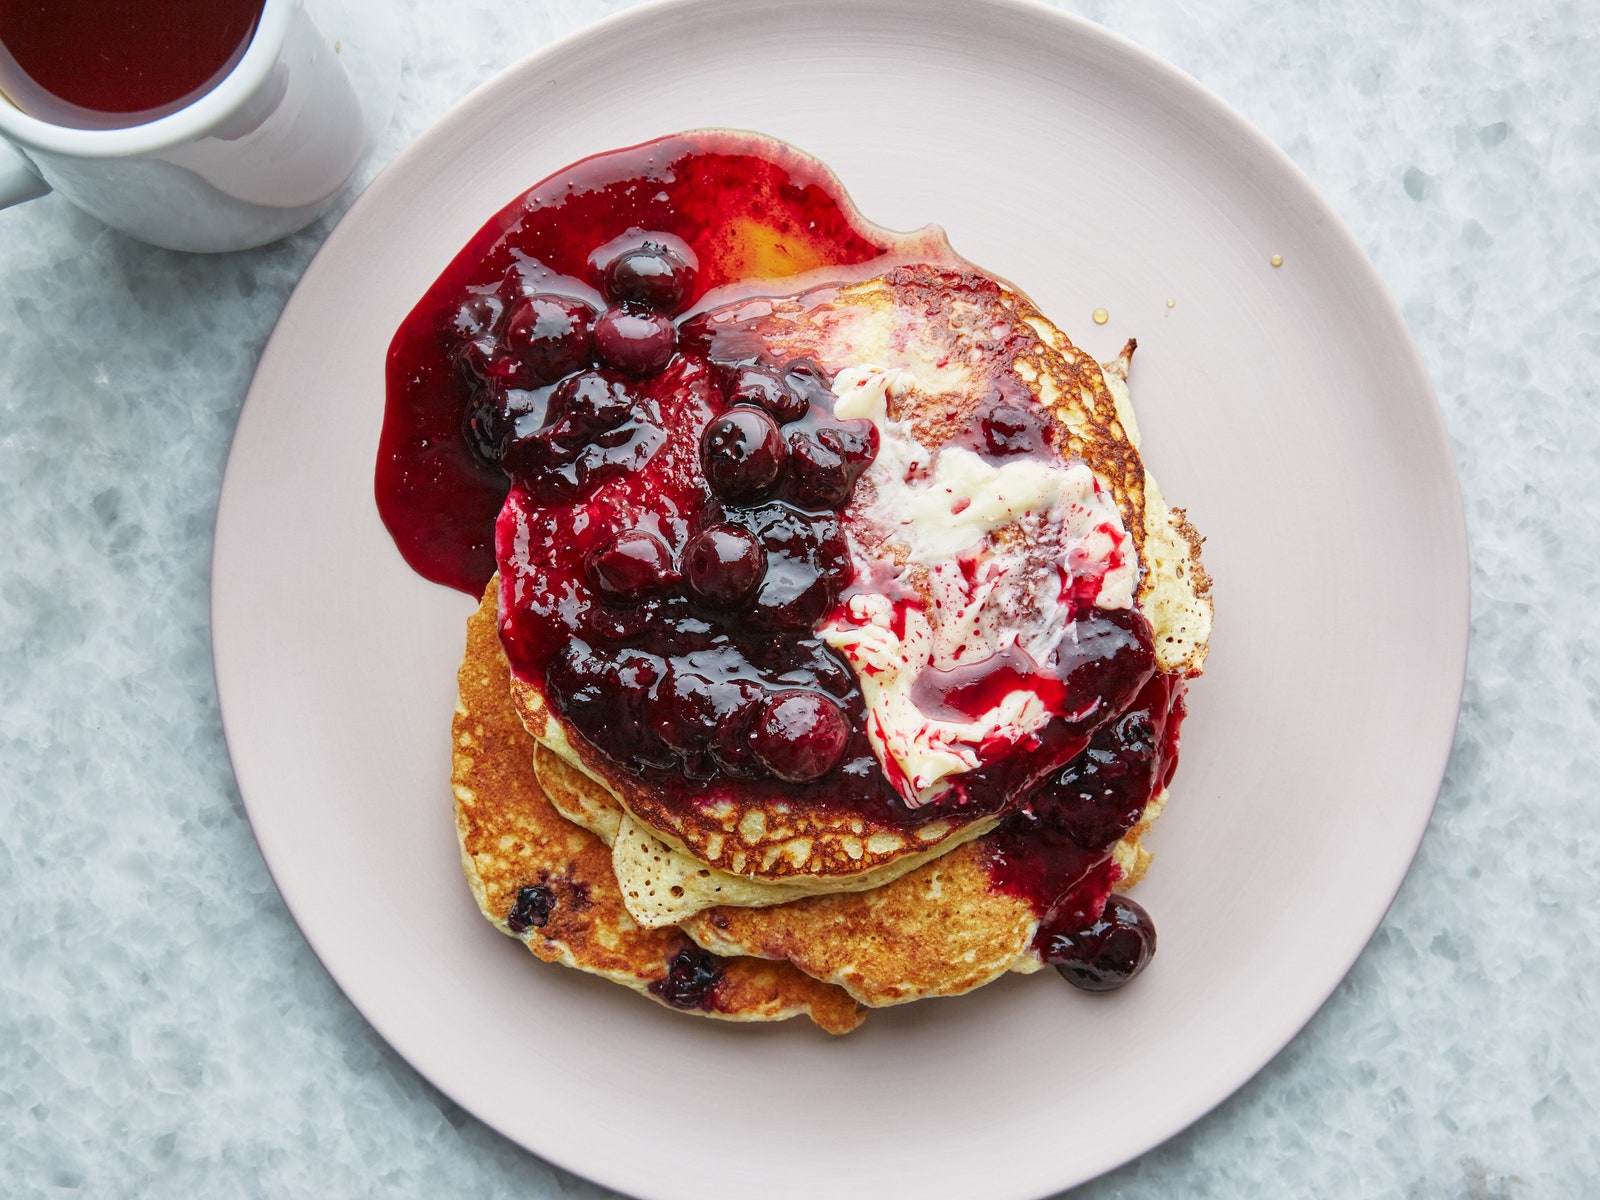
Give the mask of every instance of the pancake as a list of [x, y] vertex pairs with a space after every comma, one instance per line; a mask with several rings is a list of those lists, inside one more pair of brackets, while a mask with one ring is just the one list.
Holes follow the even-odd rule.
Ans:
[[468, 623], [465, 651], [458, 677], [459, 699], [453, 722], [453, 788], [464, 873], [482, 912], [499, 930], [522, 941], [536, 957], [600, 975], [681, 1011], [725, 1020], [766, 1021], [805, 1015], [831, 1034], [854, 1030], [863, 1014], [843, 990], [818, 981], [786, 963], [704, 952], [677, 929], [641, 929], [628, 913], [611, 869], [611, 855], [602, 839], [563, 818], [544, 797], [533, 771], [534, 744], [511, 703], [508, 667], [496, 631], [496, 588], [492, 585]]
[[[1041, 919], [1028, 901], [996, 890], [986, 860], [986, 839], [979, 839], [875, 891], [814, 898], [766, 909], [715, 908], [686, 919], [681, 928], [700, 945], [718, 954], [752, 955], [789, 962], [816, 978], [839, 986], [864, 1005], [880, 1007], [969, 992], [1010, 971], [1029, 975], [1045, 965], [1034, 943]], [[1165, 790], [1150, 801], [1137, 825], [1112, 850], [1117, 872], [1110, 889], [1122, 893], [1139, 882], [1153, 857], [1141, 843], [1168, 799]]]
[[[936, 844], [920, 853], [906, 854], [876, 870], [842, 878], [787, 875], [780, 882], [760, 877], [754, 866], [782, 853], [788, 845], [814, 836], [815, 825], [790, 824], [792, 813], [777, 811], [752, 819], [751, 810], [722, 809], [702, 823], [684, 822], [699, 835], [697, 839], [669, 839], [636, 817], [622, 797], [637, 794], [618, 781], [627, 780], [579, 737], [568, 737], [564, 723], [552, 713], [537, 686], [512, 675], [509, 692], [522, 722], [546, 751], [590, 783], [572, 801], [589, 821], [566, 814], [598, 833], [602, 829], [612, 850], [613, 875], [621, 884], [630, 915], [646, 928], [671, 927], [687, 916], [716, 905], [763, 907], [839, 890], [859, 891], [882, 885], [994, 827], [992, 818], [969, 825], [952, 837], [950, 824], [940, 821], [919, 832]], [[881, 831], [874, 836], [847, 823], [837, 827], [841, 841], [847, 837], [885, 850], [902, 847], [906, 839], [897, 831]], [[718, 868], [683, 845], [683, 841], [714, 850], [729, 869]]]
[[[1052, 440], [1061, 462], [1085, 462], [1108, 489], [1141, 563], [1135, 605], [1151, 623], [1158, 667], [1173, 674], [1197, 674], [1203, 664], [1210, 620], [1209, 582], [1198, 560], [1199, 539], [1180, 511], [1168, 509], [1138, 458], [1137, 433], [1124, 383], [1127, 356], [1105, 369], [1075, 347], [1019, 293], [979, 272], [961, 267], [923, 265], [898, 268], [858, 284], [823, 286], [786, 298], [739, 301], [693, 319], [694, 335], [710, 345], [743, 339], [781, 358], [811, 358], [832, 374], [869, 364], [902, 380], [895, 413], [925, 447], [940, 448], [968, 432], [983, 398], [997, 395], [1033, 405], [1053, 427]], [[989, 832], [995, 818], [934, 810], [923, 824], [887, 824], [838, 804], [800, 804], [755, 785], [723, 788], [712, 802], [683, 805], [617, 765], [551, 710], [541, 680], [518, 678], [511, 689], [524, 724], [542, 744], [592, 780], [620, 806], [612, 840], [613, 864], [633, 916], [644, 924], [666, 927], [712, 905], [751, 907], [785, 903], [807, 896], [878, 889]], [[504, 561], [502, 604], [514, 603], [534, 564]], [[843, 516], [853, 529], [875, 497], [870, 486], [860, 486]], [[710, 384], [690, 372], [666, 382], [682, 398]]]
[[[1039, 926], [1039, 915], [1027, 900], [995, 890], [985, 858], [986, 845], [980, 838], [873, 890], [807, 898], [764, 908], [718, 906], [683, 919], [680, 928], [700, 946], [715, 953], [783, 960], [820, 981], [839, 986], [865, 1006], [880, 1007], [971, 991], [1010, 971], [1033, 973], [1044, 964], [1032, 945]], [[534, 759], [541, 790], [559, 813], [612, 844], [627, 814], [603, 787], [541, 745]], [[1165, 790], [1151, 800], [1135, 827], [1111, 851], [1117, 870], [1115, 891], [1126, 891], [1142, 878], [1152, 858], [1142, 841], [1167, 801]]]

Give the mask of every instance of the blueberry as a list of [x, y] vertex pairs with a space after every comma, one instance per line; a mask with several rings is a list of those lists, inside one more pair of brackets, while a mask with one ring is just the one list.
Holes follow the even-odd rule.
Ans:
[[1156, 932], [1148, 913], [1138, 903], [1114, 893], [1108, 900], [1102, 916], [1086, 928], [1049, 938], [1044, 958], [1070, 983], [1083, 990], [1095, 992], [1109, 991], [1126, 985], [1145, 968], [1156, 950]]
[[708, 483], [717, 497], [733, 503], [749, 503], [763, 498], [777, 482], [784, 469], [787, 452], [784, 440], [775, 421], [763, 410], [741, 406], [720, 415], [707, 425], [701, 441], [702, 461]]
[[832, 381], [818, 364], [809, 359], [796, 359], [785, 366], [782, 376], [787, 387], [798, 396], [810, 403], [818, 404], [831, 412], [835, 397], [832, 391]]
[[672, 583], [670, 551], [660, 538], [645, 530], [627, 530], [604, 542], [591, 553], [588, 562], [590, 578], [595, 589], [607, 600], [623, 604], [636, 603]]
[[671, 359], [676, 347], [676, 330], [669, 318], [661, 313], [629, 305], [608, 309], [594, 325], [594, 345], [596, 356], [602, 364], [636, 377], [652, 375], [664, 368]]
[[588, 365], [595, 318], [594, 309], [582, 301], [556, 295], [537, 294], [519, 302], [511, 309], [503, 338], [506, 352], [517, 365], [519, 386], [538, 387], [551, 384]]
[[801, 689], [787, 689], [771, 696], [759, 713], [751, 733], [752, 747], [756, 755], [772, 774], [788, 782], [809, 782], [824, 776], [840, 761], [849, 739], [849, 726], [841, 706], [829, 696]]
[[640, 248], [628, 251], [614, 258], [605, 269], [603, 279], [606, 295], [615, 304], [635, 304], [670, 315], [677, 312], [691, 289], [694, 273], [679, 255], [661, 245], [647, 242]]
[[548, 418], [560, 441], [576, 449], [597, 435], [621, 425], [633, 412], [637, 398], [624, 380], [595, 371], [585, 371], [562, 380], [551, 394]]
[[826, 448], [838, 454], [859, 474], [876, 456], [879, 444], [878, 428], [870, 421], [858, 420], [820, 428], [816, 434], [818, 441]]
[[557, 906], [558, 898], [552, 890], [540, 883], [523, 887], [518, 890], [514, 903], [507, 917], [507, 924], [513, 933], [520, 935], [530, 928], [541, 928], [546, 925], [551, 914]]
[[509, 396], [518, 395], [502, 387], [492, 385], [475, 389], [464, 413], [462, 431], [469, 447], [479, 459], [487, 465], [499, 465], [507, 443], [513, 434], [515, 422], [520, 410], [510, 402]]
[[671, 1006], [682, 1009], [700, 1008], [709, 1009], [714, 999], [715, 991], [724, 976], [720, 958], [692, 944], [680, 950], [669, 962], [666, 977], [648, 984], [650, 992]]
[[733, 371], [727, 382], [726, 394], [730, 403], [757, 406], [767, 411], [781, 424], [795, 421], [805, 416], [810, 408], [810, 402], [792, 389], [773, 372], [756, 367], [743, 367]]
[[836, 451], [828, 448], [818, 439], [804, 432], [790, 433], [787, 443], [789, 470], [787, 481], [787, 496], [802, 507], [817, 509], [841, 509], [849, 500], [858, 468], [854, 468]]
[[706, 529], [691, 542], [684, 554], [683, 575], [690, 593], [708, 607], [725, 610], [735, 608], [753, 594], [765, 571], [766, 555], [760, 541], [748, 531], [732, 525], [716, 525]]

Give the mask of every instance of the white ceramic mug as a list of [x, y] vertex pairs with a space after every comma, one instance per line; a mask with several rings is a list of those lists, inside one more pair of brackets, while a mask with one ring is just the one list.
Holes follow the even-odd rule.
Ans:
[[[55, 124], [27, 115], [0, 95], [0, 156], [0, 209], [54, 190], [100, 220], [139, 239], [167, 248], [194, 251], [224, 251], [263, 245], [305, 226], [330, 207], [365, 152], [366, 123], [361, 104], [345, 69], [304, 10], [303, 0], [267, 0], [244, 56], [217, 85], [180, 110], [138, 126], [89, 130]], [[5, 241], [5, 218], [0, 215], [0, 244]]]

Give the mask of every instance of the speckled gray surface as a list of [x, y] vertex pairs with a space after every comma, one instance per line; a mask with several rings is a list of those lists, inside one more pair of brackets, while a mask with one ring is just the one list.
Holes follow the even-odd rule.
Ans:
[[[1544, 1197], [1600, 1193], [1600, 798], [1600, 637], [1590, 613], [1600, 582], [1600, 2], [1419, 4], [1097, 1], [1071, 6], [1185, 68], [1285, 147], [1346, 220], [1397, 296], [1439, 391], [1461, 472], [1474, 556], [1473, 641], [1461, 731], [1429, 835], [1392, 912], [1353, 972], [1301, 1036], [1241, 1092], [1181, 1136], [1080, 1192], [1089, 1197]], [[502, 1140], [419, 1079], [351, 1009], [298, 935], [256, 852], [227, 763], [210, 670], [206, 592], [214, 505], [235, 416], [272, 323], [331, 220], [268, 250], [215, 258], [184, 257], [133, 244], [51, 198], [0, 215], [0, 831], [0, 1192], [8, 1196], [604, 1196]], [[361, 75], [381, 127], [370, 173], [476, 82], [560, 34], [625, 5], [589, 0], [513, 6], [487, 0], [312, 0]]]

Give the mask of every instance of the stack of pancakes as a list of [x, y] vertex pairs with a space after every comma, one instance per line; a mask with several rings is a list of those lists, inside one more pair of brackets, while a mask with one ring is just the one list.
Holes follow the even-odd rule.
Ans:
[[[540, 681], [512, 677], [499, 642], [496, 582], [468, 624], [453, 731], [456, 816], [466, 876], [486, 917], [541, 958], [601, 974], [685, 1011], [734, 1020], [774, 1020], [804, 1013], [829, 1032], [846, 1033], [862, 1020], [862, 1009], [970, 991], [1009, 971], [1032, 972], [1044, 964], [1032, 946], [1041, 916], [1028, 901], [994, 888], [982, 853], [994, 816], [961, 823], [944, 815], [903, 833], [867, 828], [847, 812], [795, 811], [779, 798], [687, 812], [663, 805], [639, 780], [580, 737], [547, 703]], [[867, 280], [729, 307], [728, 314], [779, 358], [810, 358], [831, 374], [867, 364], [911, 380], [894, 413], [931, 450], [955, 439], [993, 389], [1031, 398], [1054, 425], [1062, 461], [1087, 463], [1114, 500], [1140, 560], [1134, 604], [1151, 625], [1158, 670], [1185, 679], [1201, 671], [1211, 626], [1210, 583], [1199, 561], [1200, 539], [1181, 511], [1169, 508], [1142, 466], [1126, 381], [1132, 342], [1117, 361], [1102, 366], [1077, 348], [1018, 292], [978, 272], [947, 266], [906, 266]], [[1138, 881], [1151, 857], [1141, 841], [1168, 797], [1151, 795], [1140, 820], [1112, 850], [1120, 891]]]

